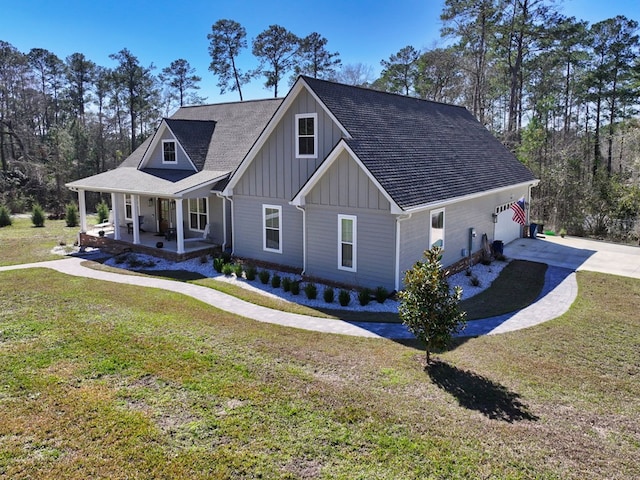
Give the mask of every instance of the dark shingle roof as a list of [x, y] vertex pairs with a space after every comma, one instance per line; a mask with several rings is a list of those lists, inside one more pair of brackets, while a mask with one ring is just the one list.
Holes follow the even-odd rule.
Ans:
[[211, 139], [216, 126], [216, 122], [211, 120], [193, 120], [171, 119], [165, 119], [168, 126], [195, 166], [198, 171], [201, 171], [204, 167]]
[[365, 166], [400, 207], [404, 209], [535, 180], [534, 175], [464, 108], [304, 77], [304, 80], [353, 138], [345, 140]]
[[262, 100], [238, 102], [201, 106], [185, 107], [181, 108], [172, 116], [172, 120], [206, 120], [215, 122], [215, 130], [211, 138], [203, 169], [208, 170], [227, 170], [231, 172], [239, 165], [271, 118], [283, 99], [268, 99]]
[[[233, 171], [240, 163], [269, 121], [282, 101], [282, 99], [269, 99], [263, 100], [225, 103], [181, 108], [166, 121], [180, 143], [196, 165], [199, 171]], [[128, 157], [122, 163], [119, 167], [138, 167], [152, 139], [150, 136]]]

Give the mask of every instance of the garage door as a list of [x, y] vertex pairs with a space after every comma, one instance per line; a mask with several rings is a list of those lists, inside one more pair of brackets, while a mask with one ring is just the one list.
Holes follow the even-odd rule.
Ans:
[[501, 240], [506, 244], [521, 236], [521, 230], [522, 226], [518, 223], [512, 220], [513, 212], [509, 207], [498, 213], [498, 217], [494, 232], [494, 240]]

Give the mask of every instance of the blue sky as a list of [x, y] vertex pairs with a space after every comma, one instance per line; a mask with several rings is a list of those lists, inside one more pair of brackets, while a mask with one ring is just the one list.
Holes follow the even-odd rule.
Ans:
[[[176, 59], [185, 57], [202, 78], [200, 94], [207, 97], [207, 103], [238, 100], [237, 92], [221, 96], [216, 85], [217, 80], [208, 69], [209, 61], [207, 36], [213, 23], [222, 18], [234, 19], [247, 29], [249, 47], [241, 57], [242, 68], [254, 68], [256, 63], [250, 52], [251, 39], [272, 24], [279, 24], [301, 37], [315, 31], [327, 38], [329, 51], [338, 51], [344, 64], [364, 63], [373, 67], [375, 75], [380, 71], [380, 62], [408, 44], [420, 49], [443, 45], [439, 35], [441, 24], [439, 17], [444, 0], [326, 0], [315, 2], [284, 0], [146, 0], [0, 0], [0, 38], [25, 53], [36, 47], [48, 49], [63, 59], [74, 52], [80, 52], [99, 65], [110, 67], [115, 66], [108, 56], [126, 47], [146, 66], [152, 63], [157, 67], [155, 74]], [[640, 22], [640, 0], [565, 0], [559, 3], [562, 13], [593, 23], [620, 14]], [[272, 91], [264, 89], [262, 79], [257, 79], [245, 88], [245, 99], [272, 97]], [[284, 81], [280, 86], [280, 92], [285, 93], [289, 85]]]

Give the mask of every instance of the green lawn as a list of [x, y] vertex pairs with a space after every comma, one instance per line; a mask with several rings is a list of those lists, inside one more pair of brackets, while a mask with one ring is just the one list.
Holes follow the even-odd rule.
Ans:
[[[467, 320], [483, 319], [519, 310], [531, 304], [539, 295], [543, 287], [547, 265], [523, 260], [512, 260], [501, 272], [499, 277], [483, 292], [460, 303], [460, 309], [466, 312]], [[203, 277], [199, 274], [183, 270], [135, 272], [88, 262], [88, 266], [93, 268], [114, 271], [127, 274], [150, 275], [193, 283], [220, 291], [258, 305], [277, 310], [323, 318], [353, 321], [399, 323], [401, 322], [397, 313], [387, 312], [372, 312], [353, 310], [341, 310], [333, 308], [310, 307], [274, 298], [246, 289], [241, 286], [218, 281], [214, 279]]]
[[[0, 228], [0, 266], [12, 265], [57, 259], [61, 256], [50, 253], [54, 247], [62, 245], [72, 246], [77, 239], [80, 227], [67, 227], [65, 220], [45, 220], [45, 226], [38, 228], [34, 227], [30, 218], [21, 218], [12, 217], [13, 225]], [[91, 220], [95, 220], [92, 215]]]
[[[468, 320], [485, 318], [517, 310], [529, 305], [538, 295], [544, 283], [545, 265], [522, 261], [514, 261], [509, 264], [490, 288], [477, 296], [461, 302], [461, 309], [466, 312]], [[53, 221], [47, 220], [44, 228], [34, 228], [29, 218], [17, 218], [12, 226], [0, 228], [0, 266], [41, 261], [61, 258], [50, 251], [57, 245], [72, 245], [76, 238], [79, 227], [66, 227], [64, 220]], [[146, 273], [200, 284], [269, 308], [312, 316], [350, 321], [387, 322], [400, 323], [397, 313], [348, 311], [328, 308], [312, 308], [271, 298], [255, 293], [234, 285], [228, 284], [187, 272], [178, 271], [148, 272]], [[136, 274], [130, 271], [108, 267], [92, 262], [87, 262], [94, 268], [113, 270], [121, 273]], [[89, 223], [93, 224], [96, 220], [95, 216], [89, 216]]]
[[578, 272], [579, 298], [565, 316], [537, 327], [504, 335], [460, 340], [455, 349], [439, 355], [439, 363], [425, 373], [422, 350], [411, 344], [306, 332], [251, 321], [216, 310], [179, 294], [70, 277], [47, 270], [0, 272], [0, 477], [16, 479], [157, 478], [390, 478], [523, 478], [638, 478], [640, 474], [640, 365], [638, 357], [640, 281], [586, 272]]

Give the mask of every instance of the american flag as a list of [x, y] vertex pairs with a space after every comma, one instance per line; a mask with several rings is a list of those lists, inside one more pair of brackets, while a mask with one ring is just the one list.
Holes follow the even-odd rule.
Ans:
[[512, 204], [511, 208], [514, 212], [513, 215], [512, 220], [522, 225], [526, 224], [525, 223], [525, 200], [523, 196], [516, 202]]

